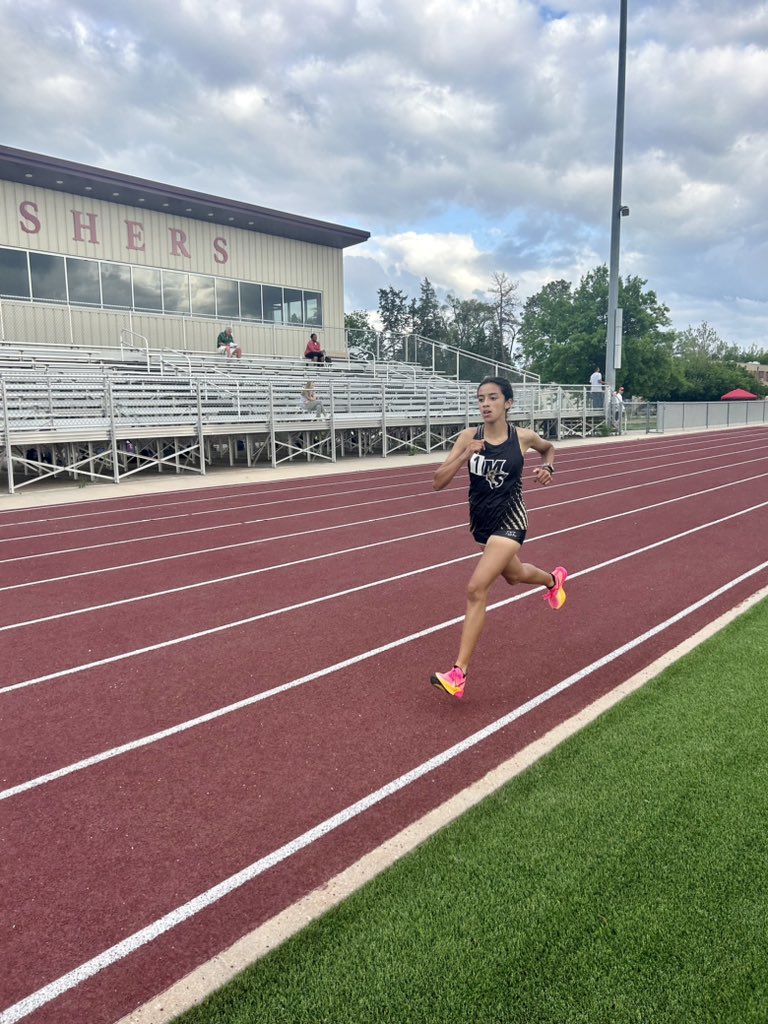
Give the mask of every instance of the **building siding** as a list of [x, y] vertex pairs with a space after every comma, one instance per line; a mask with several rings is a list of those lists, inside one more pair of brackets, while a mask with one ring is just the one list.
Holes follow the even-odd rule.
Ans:
[[[328, 335], [327, 348], [344, 348], [343, 250], [175, 216], [166, 216], [147, 209], [96, 200], [0, 180], [0, 245], [40, 252], [200, 274], [321, 292], [323, 300], [323, 326], [320, 332]], [[183, 347], [199, 351], [212, 350], [220, 322], [173, 316], [56, 307], [43, 303], [2, 300], [3, 337], [21, 342], [66, 343], [118, 346], [122, 327], [146, 336], [151, 347]], [[239, 322], [234, 325], [238, 340], [250, 351], [295, 355], [309, 330]]]

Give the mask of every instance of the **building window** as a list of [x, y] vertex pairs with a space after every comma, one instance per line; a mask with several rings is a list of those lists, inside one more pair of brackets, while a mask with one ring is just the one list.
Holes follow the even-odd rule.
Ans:
[[66, 258], [66, 265], [69, 300], [71, 304], [95, 306], [100, 307], [102, 303], [101, 299], [99, 273], [99, 265], [96, 261], [73, 258]]
[[132, 304], [131, 268], [126, 265], [107, 263], [101, 263], [101, 276], [103, 303], [104, 307], [131, 309]]
[[192, 315], [198, 315], [215, 317], [216, 313], [215, 300], [215, 281], [213, 277], [189, 274]]
[[64, 257], [33, 252], [29, 252], [32, 290], [33, 299], [67, 303]]
[[284, 288], [284, 310], [283, 319], [285, 323], [296, 324], [301, 324], [304, 322], [303, 309], [303, 294], [301, 290]]
[[162, 311], [163, 307], [162, 300], [161, 275], [159, 270], [140, 267], [133, 267], [133, 305], [135, 310], [150, 311]]
[[264, 321], [268, 323], [323, 327], [322, 296], [320, 292], [158, 269], [0, 247], [0, 297], [30, 299], [95, 307], [214, 317], [230, 320]]
[[282, 323], [283, 303], [283, 292], [282, 288], [270, 285], [263, 285], [263, 312], [264, 320], [269, 322], [278, 323]]
[[0, 249], [0, 295], [7, 297], [30, 299], [30, 285], [26, 251], [6, 249]]
[[238, 297], [238, 282], [233, 280], [223, 279], [216, 279], [216, 295], [217, 315], [219, 319], [228, 318], [239, 318], [240, 312]]
[[261, 285], [248, 283], [240, 281], [239, 285], [241, 317], [245, 319], [259, 320], [263, 320], [262, 299], [262, 292]]
[[322, 326], [322, 294], [318, 292], [304, 291], [304, 321], [307, 325], [314, 326]]
[[190, 314], [189, 280], [187, 274], [179, 272], [162, 270], [163, 301], [165, 313], [173, 313]]

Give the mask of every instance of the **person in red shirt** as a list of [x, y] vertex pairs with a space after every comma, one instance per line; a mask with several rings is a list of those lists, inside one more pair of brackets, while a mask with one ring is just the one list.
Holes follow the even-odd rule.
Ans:
[[316, 333], [312, 333], [306, 346], [304, 355], [305, 359], [318, 362], [325, 362], [326, 360], [324, 351], [321, 347]]

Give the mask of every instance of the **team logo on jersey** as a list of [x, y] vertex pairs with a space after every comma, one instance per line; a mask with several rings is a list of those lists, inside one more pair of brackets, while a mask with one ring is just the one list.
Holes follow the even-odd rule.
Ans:
[[505, 459], [489, 459], [478, 452], [471, 457], [469, 467], [471, 473], [484, 477], [491, 488], [495, 489], [501, 486], [509, 473], [504, 469]]

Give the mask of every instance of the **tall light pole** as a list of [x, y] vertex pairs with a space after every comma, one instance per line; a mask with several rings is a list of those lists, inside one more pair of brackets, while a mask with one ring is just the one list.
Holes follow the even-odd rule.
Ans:
[[608, 312], [607, 319], [606, 353], [604, 378], [611, 391], [615, 390], [616, 349], [622, 324], [617, 316], [620, 238], [621, 217], [629, 214], [629, 208], [621, 204], [622, 181], [626, 61], [627, 21], [627, 0], [620, 0], [620, 28], [615, 143], [611, 219]]

